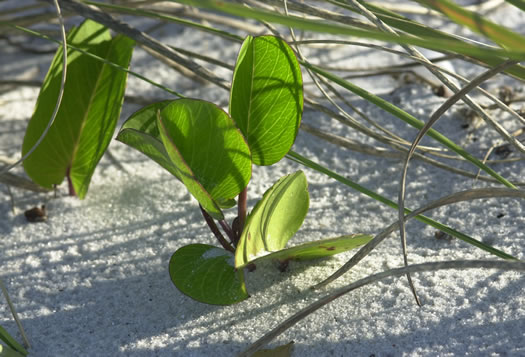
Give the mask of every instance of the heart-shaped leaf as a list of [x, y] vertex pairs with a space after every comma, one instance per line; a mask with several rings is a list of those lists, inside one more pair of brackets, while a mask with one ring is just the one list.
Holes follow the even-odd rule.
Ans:
[[237, 247], [235, 257], [235, 264], [236, 268], [244, 266], [259, 256], [283, 249], [288, 241], [299, 229], [306, 215], [309, 205], [309, 197], [306, 178], [302, 170], [298, 172], [282, 177], [269, 189], [265, 193], [263, 197], [256, 205], [248, 217]]
[[294, 143], [300, 124], [303, 107], [303, 95], [301, 71], [296, 56], [284, 40], [273, 36], [266, 36], [254, 37], [248, 36], [243, 43], [237, 60], [233, 78], [230, 99], [230, 114], [246, 138], [252, 154], [252, 162], [258, 165], [270, 165], [282, 159]]
[[162, 141], [167, 152], [177, 171], [177, 175], [186, 186], [189, 191], [209, 214], [216, 219], [223, 219], [223, 215], [217, 202], [227, 202], [239, 194], [247, 185], [251, 176], [251, 166], [250, 151], [244, 138], [229, 115], [213, 104], [205, 101], [190, 99], [180, 99], [172, 102], [164, 107], [158, 114], [157, 123]]
[[324, 239], [312, 242], [308, 242], [300, 245], [270, 253], [247, 262], [242, 266], [237, 266], [237, 268], [241, 268], [247, 265], [247, 264], [256, 263], [263, 260], [277, 260], [281, 261], [296, 260], [305, 260], [316, 259], [330, 256], [354, 249], [367, 243], [374, 237], [371, 235], [355, 234], [353, 235], [346, 235], [334, 238]]
[[[124, 95], [127, 73], [74, 50], [68, 50], [67, 77], [63, 99], [54, 123], [43, 140], [33, 153], [24, 162], [24, 170], [39, 185], [48, 188], [61, 183], [66, 175], [70, 180], [72, 188], [79, 198], [83, 198], [87, 192], [91, 177], [98, 163], [109, 144], [119, 117]], [[87, 19], [81, 26], [72, 30], [67, 37], [69, 43], [125, 68], [129, 66], [134, 43], [128, 37], [120, 35], [112, 39], [108, 30], [101, 25]], [[63, 58], [61, 49], [59, 49], [44, 80], [37, 102], [35, 111], [27, 127], [22, 149], [24, 155], [32, 148], [43, 132], [52, 115], [60, 88]]]
[[142, 108], [130, 116], [123, 124], [115, 140], [120, 141], [132, 147], [141, 152], [156, 162], [177, 177], [178, 173], [176, 166], [172, 162], [162, 142], [157, 125], [157, 112], [162, 109], [172, 101], [163, 101], [154, 103]]
[[223, 249], [209, 245], [201, 244], [192, 244], [178, 249], [171, 257], [169, 265], [170, 276], [174, 284], [181, 292], [198, 301], [209, 304], [222, 305], [228, 305], [237, 303], [249, 297], [244, 282], [244, 271], [234, 269], [234, 258], [233, 254]]

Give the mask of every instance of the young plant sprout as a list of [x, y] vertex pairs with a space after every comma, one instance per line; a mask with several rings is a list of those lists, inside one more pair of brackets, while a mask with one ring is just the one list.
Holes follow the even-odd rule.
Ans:
[[[195, 99], [181, 99], [153, 103], [134, 113], [122, 126], [116, 139], [140, 151], [158, 163], [180, 180], [199, 203], [204, 219], [223, 248], [202, 244], [191, 244], [178, 249], [170, 259], [169, 268], [172, 281], [179, 290], [196, 300], [206, 303], [226, 305], [239, 302], [249, 297], [244, 282], [243, 268], [253, 267], [255, 262], [265, 259], [275, 259], [284, 262], [294, 259], [311, 259], [336, 254], [367, 243], [372, 237], [364, 235], [355, 235], [323, 240], [285, 249], [287, 242], [301, 226], [309, 207], [309, 198], [306, 178], [303, 172], [299, 171], [281, 178], [267, 191], [251, 212], [247, 214], [247, 188], [252, 172], [252, 164], [264, 166], [271, 165], [282, 159], [292, 147], [299, 129], [303, 107], [303, 93], [301, 71], [294, 53], [282, 39], [272, 36], [249, 37], [245, 39], [238, 55], [231, 88], [229, 114], [212, 103]], [[223, 210], [237, 206], [237, 216], [231, 224], [226, 221]]]

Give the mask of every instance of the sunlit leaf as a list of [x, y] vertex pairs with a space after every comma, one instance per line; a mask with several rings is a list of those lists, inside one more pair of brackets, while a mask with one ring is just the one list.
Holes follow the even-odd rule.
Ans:
[[[67, 75], [64, 96], [55, 122], [40, 145], [24, 162], [25, 171], [35, 182], [44, 187], [51, 188], [55, 184], [60, 184], [67, 175], [70, 181], [75, 194], [82, 199], [87, 192], [91, 177], [98, 163], [110, 142], [119, 116], [124, 96], [127, 74], [77, 51], [68, 50]], [[112, 39], [107, 29], [91, 20], [86, 20], [81, 26], [72, 30], [68, 36], [68, 42], [78, 47], [126, 68], [129, 66], [134, 42], [127, 37], [119, 35]], [[22, 149], [23, 155], [31, 149], [43, 132], [52, 115], [59, 91], [62, 72], [62, 50], [59, 49], [44, 80], [37, 102], [35, 111], [27, 127]]]
[[306, 178], [302, 171], [297, 172], [286, 176], [277, 181], [271, 188], [266, 191], [263, 197], [256, 205], [247, 220], [236, 250], [235, 259], [235, 267], [242, 267], [258, 256], [283, 249], [288, 241], [299, 229], [306, 215], [309, 205], [309, 197]]
[[300, 124], [303, 107], [303, 95], [301, 71], [295, 55], [285, 41], [273, 36], [249, 37], [245, 39], [238, 56], [234, 73], [230, 98], [230, 114], [246, 138], [252, 154], [252, 161], [258, 165], [270, 165], [282, 159], [294, 143]]
[[209, 304], [222, 305], [228, 305], [237, 303], [249, 297], [245, 287], [243, 271], [234, 269], [234, 258], [233, 254], [221, 248], [203, 244], [192, 244], [178, 249], [171, 257], [169, 265], [169, 270], [172, 281], [181, 292], [198, 301]]
[[190, 99], [180, 99], [172, 102], [163, 108], [159, 113], [157, 123], [164, 146], [170, 158], [177, 170], [177, 175], [186, 186], [189, 191], [199, 202], [208, 213], [218, 220], [223, 218], [218, 202], [226, 203], [240, 193], [247, 185], [251, 176], [251, 166], [250, 151], [244, 138], [230, 117], [222, 110], [213, 104], [205, 101]]
[[[324, 239], [306, 243], [289, 248], [270, 253], [247, 262], [245, 265], [265, 260], [278, 260], [284, 262], [290, 260], [307, 260], [327, 257], [354, 249], [367, 243], [374, 237], [370, 235], [358, 234], [346, 235], [335, 238]], [[241, 269], [242, 266], [236, 267]]]
[[157, 113], [172, 101], [163, 101], [154, 103], [142, 108], [130, 116], [124, 123], [116, 139], [132, 147], [141, 152], [156, 162], [177, 177], [178, 173], [176, 166], [172, 162], [163, 145], [157, 125]]

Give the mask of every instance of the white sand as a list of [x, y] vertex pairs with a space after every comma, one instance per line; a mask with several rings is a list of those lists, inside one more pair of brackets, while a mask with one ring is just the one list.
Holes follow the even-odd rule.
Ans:
[[[351, 257], [351, 253], [312, 263], [291, 263], [288, 271], [282, 274], [271, 264], [260, 264], [254, 273], [246, 273], [251, 298], [234, 306], [211, 306], [198, 303], [180, 293], [169, 280], [168, 261], [175, 250], [189, 243], [217, 244], [201, 217], [197, 204], [181, 184], [153, 162], [123, 144], [113, 141], [109, 149], [126, 170], [121, 170], [106, 155], [98, 165], [86, 200], [68, 197], [65, 183], [59, 188], [58, 197], [13, 189], [16, 209], [14, 214], [6, 186], [0, 186], [0, 278], [5, 282], [32, 343], [31, 356], [233, 356], [277, 324], [334, 287], [403, 264], [398, 234], [392, 235], [353, 270], [324, 291], [312, 293], [307, 288], [328, 276]], [[281, 335], [271, 346], [295, 341], [294, 356], [501, 355], [525, 355], [525, 277], [519, 273], [490, 270], [471, 270], [418, 274], [413, 277], [423, 306], [416, 307], [405, 279], [389, 279], [358, 290], [331, 303]], [[352, 233], [378, 233], [396, 219], [397, 212], [316, 172], [286, 160], [270, 168], [255, 168], [248, 195], [250, 208], [275, 179], [302, 168], [309, 182], [311, 207], [303, 226], [289, 244]], [[428, 216], [521, 259], [525, 258], [525, 203], [515, 199], [489, 199], [453, 205], [432, 211]], [[349, 151], [300, 132], [293, 150], [388, 198], [396, 201], [401, 165], [399, 160], [378, 158]], [[38, 94], [38, 88], [20, 87], [0, 93], [0, 156], [18, 157], [25, 127]], [[413, 220], [407, 224], [410, 263], [460, 259], [492, 259], [487, 253], [456, 239], [449, 241], [434, 238], [435, 229]], [[485, 185], [413, 160], [409, 170], [406, 206], [413, 209], [449, 193]], [[388, 77], [355, 81], [425, 121], [445, 99], [433, 95], [427, 86], [420, 84], [401, 84]], [[227, 104], [228, 93], [212, 86], [198, 86], [137, 50], [131, 68], [188, 95]], [[499, 136], [486, 127], [462, 129], [463, 119], [452, 109], [435, 127], [480, 158]], [[239, 46], [224, 47], [213, 36], [169, 26], [156, 34], [162, 41], [203, 52], [233, 63]], [[0, 45], [0, 79], [25, 78], [39, 71], [36, 78], [43, 79], [51, 57], [22, 54], [1, 40]], [[399, 62], [395, 57], [353, 47], [330, 52], [314, 50], [306, 52], [326, 64], [364, 67]], [[417, 131], [362, 100], [348, 94], [348, 98], [373, 119], [411, 141]], [[305, 109], [304, 122], [345, 137], [376, 145], [370, 139], [320, 114]], [[130, 77], [127, 94], [150, 98], [167, 97], [161, 91]], [[494, 164], [494, 168], [508, 179], [521, 181], [525, 178], [525, 164]], [[46, 223], [28, 224], [23, 210], [46, 203], [49, 217]], [[20, 339], [6, 305], [0, 298], [0, 324]], [[517, 19], [517, 11], [509, 7], [492, 15], [495, 20], [512, 18], [515, 29], [525, 22], [523, 14]], [[520, 127], [505, 114], [493, 113], [510, 132]], [[489, 90], [505, 83], [522, 90], [523, 86], [506, 78], [492, 83]], [[456, 67], [461, 74], [473, 77], [473, 66]], [[139, 106], [126, 104], [122, 116], [123, 120]], [[454, 162], [457, 166], [476, 172], [471, 165]], [[231, 73], [221, 69], [220, 75], [231, 79]], [[424, 140], [425, 145], [437, 145], [432, 140]]]

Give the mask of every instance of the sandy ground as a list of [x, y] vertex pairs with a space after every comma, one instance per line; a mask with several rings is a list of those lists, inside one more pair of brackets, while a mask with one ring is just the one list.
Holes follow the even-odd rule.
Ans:
[[[60, 185], [57, 196], [13, 189], [14, 213], [6, 186], [0, 186], [0, 277], [6, 284], [33, 345], [30, 356], [233, 356], [286, 318], [333, 289], [379, 271], [401, 266], [402, 260], [398, 234], [392, 235], [350, 272], [323, 291], [313, 292], [308, 288], [331, 274], [353, 254], [347, 253], [331, 259], [307, 263], [292, 262], [287, 272], [281, 273], [272, 263], [262, 264], [246, 277], [251, 298], [233, 306], [208, 306], [192, 300], [176, 290], [168, 275], [168, 262], [172, 252], [189, 243], [216, 244], [200, 214], [197, 203], [170, 174], [139, 153], [114, 140], [108, 149], [119, 165], [107, 155], [100, 162], [85, 200], [68, 197], [66, 184]], [[387, 279], [344, 296], [297, 324], [274, 341], [272, 346], [295, 341], [294, 356], [503, 355], [525, 355], [525, 287], [523, 274], [490, 270], [470, 270], [418, 274], [413, 277], [423, 306], [416, 306], [405, 279]], [[309, 182], [310, 210], [302, 228], [289, 244], [353, 233], [377, 233], [396, 220], [397, 212], [323, 175], [285, 159], [273, 167], [255, 168], [247, 199], [251, 208], [277, 178], [302, 168]], [[525, 204], [517, 199], [487, 199], [447, 206], [430, 212], [430, 217], [521, 259], [525, 258]], [[396, 201], [402, 162], [345, 150], [300, 131], [293, 150], [388, 198]], [[0, 93], [0, 156], [18, 158], [25, 129], [38, 94], [38, 87], [3, 87]], [[491, 259], [489, 254], [458, 240], [435, 239], [436, 230], [413, 220], [407, 226], [410, 263], [460, 259]], [[409, 170], [406, 205], [412, 209], [458, 190], [487, 186], [413, 160]], [[402, 83], [388, 76], [356, 80], [357, 84], [380, 95], [425, 121], [445, 100], [433, 94], [429, 86], [419, 83]], [[227, 105], [228, 93], [213, 86], [197, 85], [137, 49], [132, 60], [132, 69], [185, 94]], [[464, 127], [467, 122], [457, 109], [450, 110], [434, 127], [481, 159], [499, 136], [484, 125]], [[0, 45], [0, 79], [42, 79], [53, 55], [32, 55], [1, 40]], [[226, 45], [212, 36], [170, 25], [154, 33], [163, 42], [206, 53], [232, 63], [240, 46]], [[398, 63], [400, 58], [353, 46], [332, 51], [305, 50], [312, 61], [331, 65], [363, 68]], [[376, 121], [410, 141], [417, 132], [374, 106], [349, 94], [346, 98]], [[369, 138], [321, 114], [305, 109], [303, 122], [347, 138], [375, 145]], [[168, 95], [136, 79], [129, 78], [127, 94], [156, 100]], [[524, 16], [509, 6], [493, 13], [491, 17], [517, 29], [525, 22]], [[523, 182], [525, 165], [520, 162], [492, 165], [506, 178]], [[24, 210], [45, 204], [49, 215], [45, 223], [29, 224], [23, 215]], [[0, 324], [20, 339], [5, 303], [0, 299]], [[493, 92], [504, 83], [522, 94], [523, 85], [506, 78], [493, 81], [485, 87]], [[519, 128], [518, 124], [496, 110], [494, 114], [510, 132]], [[475, 67], [453, 63], [458, 72], [470, 78], [478, 72]], [[139, 107], [127, 101], [123, 109], [122, 121]], [[456, 166], [475, 172], [471, 165], [454, 162]], [[223, 69], [217, 73], [230, 80], [231, 73]], [[423, 140], [426, 145], [438, 145], [430, 140]], [[150, 23], [137, 23], [145, 29]]]

